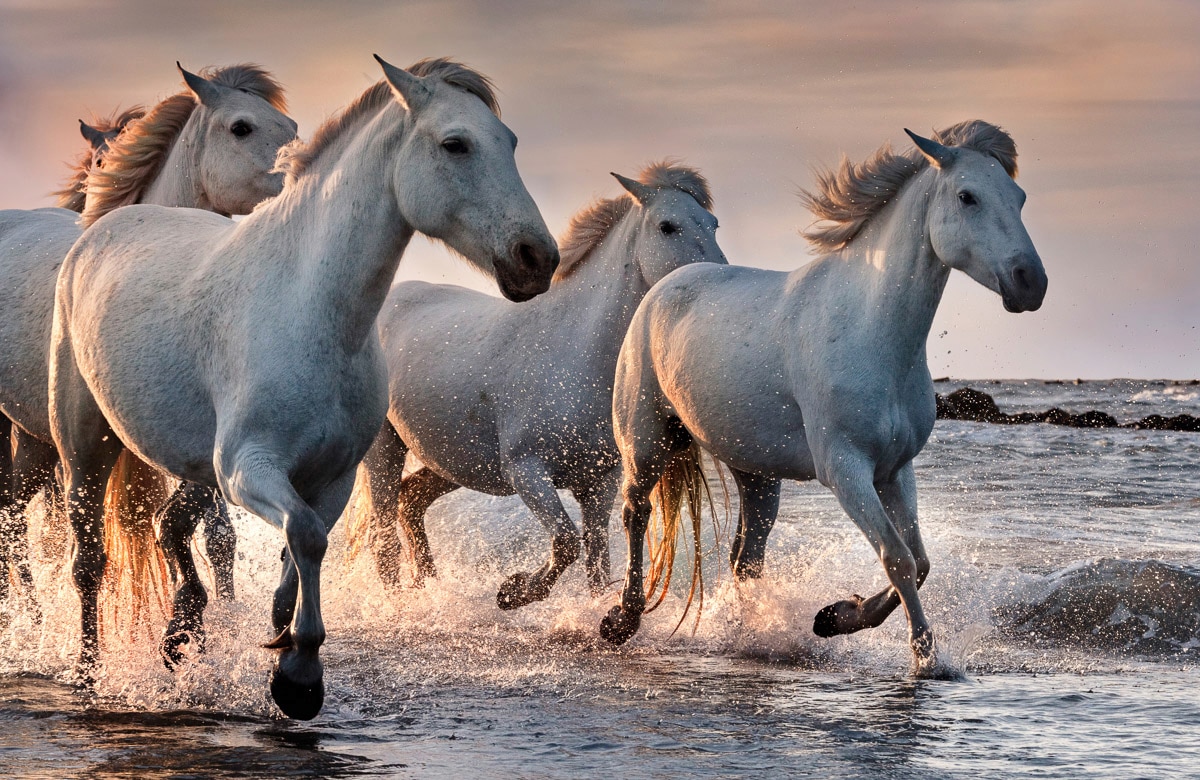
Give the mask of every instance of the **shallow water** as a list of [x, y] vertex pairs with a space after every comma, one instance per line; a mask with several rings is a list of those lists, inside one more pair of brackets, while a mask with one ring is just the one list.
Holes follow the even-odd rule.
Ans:
[[[945, 663], [964, 674], [960, 681], [913, 680], [900, 614], [871, 631], [824, 641], [810, 633], [813, 614], [833, 600], [883, 587], [883, 571], [828, 491], [814, 485], [787, 485], [763, 580], [736, 587], [721, 563], [728, 550], [723, 534], [708, 539], [707, 594], [701, 618], [672, 635], [683, 601], [676, 592], [627, 646], [613, 650], [597, 638], [596, 625], [617, 594], [590, 599], [579, 571], [569, 573], [549, 601], [507, 614], [494, 608], [495, 590], [505, 574], [536, 562], [546, 544], [519, 502], [460, 492], [435, 504], [427, 523], [443, 577], [423, 590], [386, 591], [365, 556], [349, 557], [343, 531], [335, 531], [324, 577], [327, 707], [311, 724], [281, 720], [266, 695], [268, 604], [278, 564], [279, 538], [256, 519], [239, 515], [238, 601], [210, 604], [208, 650], [172, 675], [153, 653], [157, 626], [113, 628], [106, 634], [105, 671], [92, 698], [66, 683], [77, 646], [77, 604], [53, 554], [53, 536], [32, 515], [42, 623], [36, 625], [15, 595], [0, 608], [8, 625], [0, 631], [0, 774], [39, 777], [291, 777], [388, 776], [568, 777], [618, 770], [623, 776], [956, 777], [1176, 777], [1200, 771], [1200, 692], [1193, 592], [1200, 593], [1200, 434], [942, 422], [917, 463], [923, 530], [935, 567], [921, 593]], [[1058, 405], [1076, 412], [1096, 407], [1125, 420], [1150, 414], [1200, 413], [1200, 387], [1167, 383], [971, 383], [995, 396], [1004, 412]], [[1079, 612], [1076, 599], [1093, 573], [1102, 572], [1117, 607], [1103, 620]], [[1175, 584], [1159, 600], [1132, 579], [1144, 561], [1163, 561]], [[619, 531], [613, 538], [614, 562], [624, 561]], [[1033, 608], [1044, 624], [1012, 617]], [[1047, 627], [1071, 629], [1062, 639]]]

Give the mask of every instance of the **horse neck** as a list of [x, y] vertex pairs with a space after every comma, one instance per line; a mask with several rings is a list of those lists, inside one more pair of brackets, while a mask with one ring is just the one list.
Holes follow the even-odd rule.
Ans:
[[298, 315], [318, 323], [337, 323], [333, 333], [346, 353], [357, 353], [375, 333], [374, 324], [392, 282], [400, 259], [414, 231], [400, 211], [392, 191], [391, 167], [384, 162], [400, 144], [382, 134], [360, 131], [355, 137], [324, 151], [295, 182], [289, 183], [281, 195], [259, 206], [240, 226], [253, 231], [258, 224], [269, 224], [263, 245], [280, 264], [278, 272], [292, 288]]
[[155, 179], [145, 185], [136, 202], [145, 204], [214, 210], [204, 189], [200, 174], [200, 164], [203, 142], [200, 123], [196, 118], [203, 113], [203, 107], [198, 107], [192, 113], [172, 145], [164, 161], [157, 171]]
[[649, 289], [635, 257], [634, 250], [638, 221], [627, 216], [619, 221], [604, 238], [568, 277], [552, 286], [551, 290], [523, 306], [537, 304], [556, 309], [561, 315], [556, 319], [567, 327], [581, 331], [581, 338], [593, 343], [602, 342], [609, 345], [614, 366], [620, 343], [638, 305]]
[[862, 331], [879, 342], [873, 347], [881, 357], [891, 356], [902, 366], [925, 361], [925, 344], [949, 275], [949, 268], [935, 256], [928, 234], [928, 209], [935, 171], [925, 170], [907, 184], [889, 206], [865, 227], [863, 232], [841, 253], [850, 267], [866, 281], [853, 292], [857, 321], [867, 326]]

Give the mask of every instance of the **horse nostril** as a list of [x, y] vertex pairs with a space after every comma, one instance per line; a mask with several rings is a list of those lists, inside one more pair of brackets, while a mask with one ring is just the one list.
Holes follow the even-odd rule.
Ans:
[[1017, 267], [1012, 272], [1013, 281], [1018, 288], [1027, 288], [1031, 285], [1028, 276], [1028, 270], [1024, 267]]
[[539, 245], [526, 242], [518, 242], [514, 247], [512, 253], [515, 263], [522, 271], [530, 273], [538, 273], [544, 271], [548, 265], [551, 272], [557, 267], [558, 261], [557, 253], [544, 251]]

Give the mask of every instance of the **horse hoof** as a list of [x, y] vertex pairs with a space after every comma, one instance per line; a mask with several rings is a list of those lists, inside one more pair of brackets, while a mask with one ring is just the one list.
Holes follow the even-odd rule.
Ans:
[[835, 636], [841, 633], [838, 629], [836, 616], [837, 612], [837, 604], [824, 607], [820, 610], [814, 618], [813, 628], [813, 632], [817, 637], [827, 638]]
[[506, 580], [497, 593], [497, 605], [502, 610], [510, 610], [525, 606], [531, 603], [545, 599], [548, 595], [548, 590], [532, 588], [530, 584], [532, 578], [529, 574], [522, 572], [513, 575]]
[[270, 684], [270, 691], [273, 699], [279, 708], [287, 717], [300, 720], [312, 720], [322, 709], [324, 694], [323, 679], [319, 678], [314, 684], [307, 685], [298, 683], [277, 668], [272, 673]]
[[816, 636], [827, 638], [839, 635], [853, 633], [867, 626], [853, 620], [861, 609], [862, 597], [856, 596], [852, 599], [843, 600], [827, 606], [820, 610], [814, 618], [813, 631]]
[[615, 606], [602, 620], [600, 626], [600, 634], [603, 639], [614, 645], [622, 645], [637, 632], [640, 624], [640, 615], [626, 613], [621, 606]]

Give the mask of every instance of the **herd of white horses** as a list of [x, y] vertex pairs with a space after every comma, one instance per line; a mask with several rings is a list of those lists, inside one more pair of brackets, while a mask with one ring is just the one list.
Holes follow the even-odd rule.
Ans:
[[[826, 637], [874, 627], [903, 605], [916, 674], [939, 674], [934, 639], [917, 594], [930, 569], [918, 526], [913, 460], [931, 433], [936, 413], [925, 344], [947, 277], [956, 268], [998, 294], [1011, 313], [1038, 309], [1048, 281], [1022, 220], [1014, 144], [1005, 131], [979, 120], [955, 124], [899, 154], [886, 145], [866, 161], [821, 173], [805, 204], [821, 220], [805, 236], [824, 254], [790, 274], [729, 265], [718, 244], [709, 184], [697, 171], [672, 162], [650, 165], [635, 179], [614, 174], [625, 193], [582, 209], [556, 244], [516, 170], [514, 134], [503, 124], [490, 80], [458, 62], [433, 58], [401, 70], [379, 59], [384, 78], [301, 142], [276, 81], [254, 65], [183, 74], [186, 90], [154, 106], [81, 128], [90, 147], [56, 208], [0, 211], [0, 408], [12, 424], [0, 453], [0, 600], [32, 590], [24, 506], [40, 491], [73, 535], [72, 573], [82, 612], [78, 678], [86, 686], [99, 663], [98, 607], [106, 565], [135, 570], [165, 558], [174, 602], [160, 648], [168, 666], [180, 663], [184, 644], [202, 645], [207, 594], [192, 557], [191, 538], [203, 518], [219, 595], [232, 595], [233, 537], [224, 502], [232, 502], [282, 530], [287, 547], [273, 608], [271, 696], [287, 716], [312, 719], [324, 702], [320, 573], [329, 533], [358, 483], [367, 498], [371, 551], [386, 582], [437, 576], [422, 517], [433, 501], [458, 487], [521, 498], [551, 535], [549, 557], [537, 571], [514, 573], [498, 589], [498, 607], [509, 610], [544, 598], [582, 550], [590, 590], [600, 596], [609, 584], [608, 526], [619, 490], [628, 549], [624, 587], [599, 632], [614, 644], [633, 636], [663, 571], [660, 558], [644, 573], [646, 541], [656, 495], [668, 533], [705, 490], [701, 450], [729, 467], [741, 500], [730, 560], [737, 578], [760, 577], [783, 479], [816, 480], [829, 487], [880, 557], [890, 587], [829, 605], [815, 616], [814, 633]], [[392, 282], [405, 248], [417, 231], [444, 244], [495, 280], [505, 300], [452, 286]], [[123, 524], [133, 540], [116, 561], [105, 524]], [[570, 490], [582, 509], [582, 534], [564, 508], [558, 490]], [[410, 451], [420, 467], [405, 473]]]

